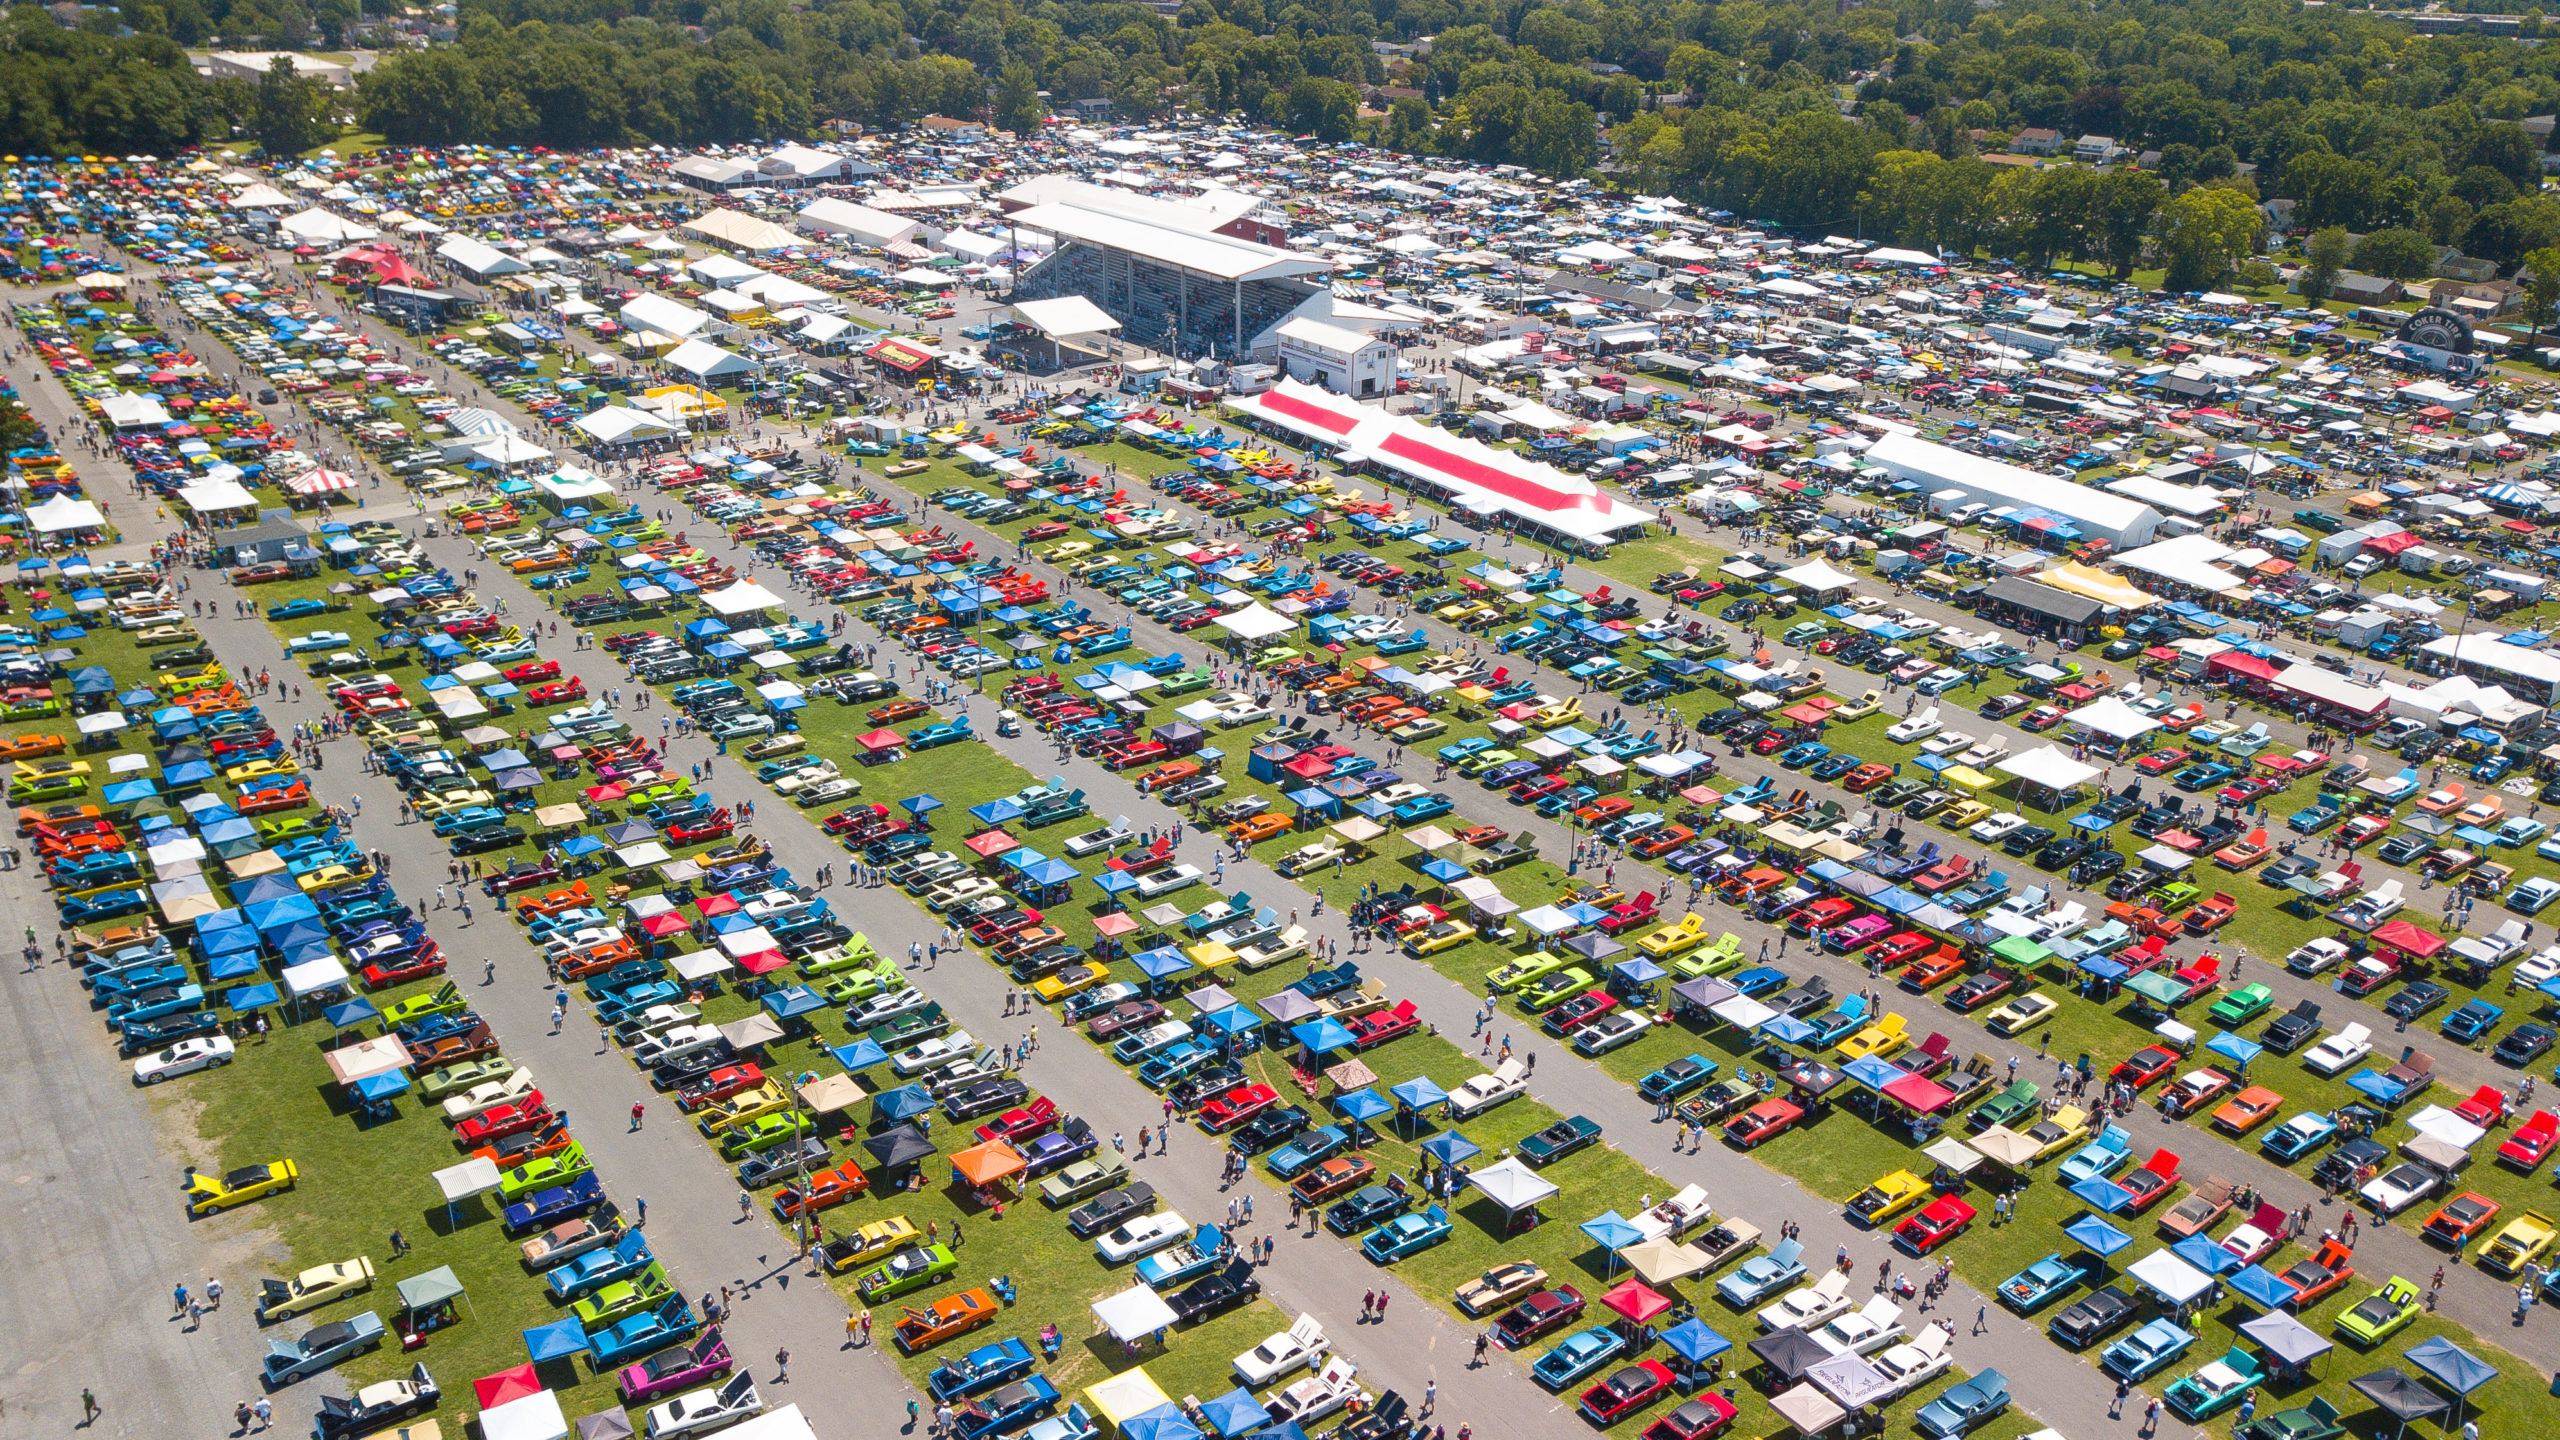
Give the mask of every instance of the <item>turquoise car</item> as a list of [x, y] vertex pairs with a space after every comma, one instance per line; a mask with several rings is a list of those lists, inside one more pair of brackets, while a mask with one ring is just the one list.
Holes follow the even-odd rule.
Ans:
[[1453, 1231], [1453, 1222], [1441, 1207], [1434, 1205], [1421, 1213], [1398, 1216], [1372, 1230], [1362, 1241], [1362, 1251], [1373, 1263], [1386, 1264], [1436, 1246], [1449, 1238]]
[[2081, 1255], [2067, 1257], [2057, 1252], [2042, 1259], [2002, 1283], [1998, 1294], [2004, 1304], [2022, 1314], [2031, 1314], [2074, 1290], [2091, 1279], [2102, 1267], [2093, 1256]]
[[1575, 1332], [1541, 1355], [1532, 1367], [1533, 1379], [1553, 1390], [1563, 1390], [1585, 1377], [1622, 1351], [1627, 1343], [1626, 1337], [1613, 1325], [1602, 1325]]
[[2168, 1319], [2154, 1319], [2129, 1336], [2110, 1345], [2101, 1355], [2101, 1367], [2109, 1374], [2129, 1382], [2138, 1381], [2171, 1363], [2195, 1343], [2196, 1336]]
[[2223, 1357], [2170, 1384], [2162, 1399], [2173, 1412], [2186, 1419], [2199, 1422], [2235, 1404], [2265, 1379], [2258, 1361], [2244, 1349], [2235, 1345]]

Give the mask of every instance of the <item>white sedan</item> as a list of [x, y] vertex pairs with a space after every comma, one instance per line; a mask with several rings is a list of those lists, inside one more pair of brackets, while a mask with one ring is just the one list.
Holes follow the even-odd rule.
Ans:
[[2394, 1216], [2432, 1194], [2442, 1182], [2437, 1171], [2417, 1163], [2408, 1161], [2366, 1183], [2359, 1192], [2383, 1217]]
[[234, 1057], [234, 1044], [227, 1036], [211, 1035], [183, 1039], [168, 1048], [142, 1056], [133, 1062], [134, 1083], [146, 1085], [202, 1069], [218, 1068], [229, 1063]]
[[2349, 1025], [2340, 1031], [2325, 1038], [2305, 1055], [2303, 1063], [2309, 1069], [2324, 1076], [2338, 1074], [2370, 1054], [2373, 1048], [2368, 1027], [2359, 1023]]
[[1106, 1265], [1125, 1262], [1162, 1248], [1188, 1236], [1191, 1228], [1178, 1212], [1167, 1211], [1135, 1218], [1101, 1237], [1096, 1246], [1097, 1253]]
[[1274, 1333], [1254, 1348], [1234, 1357], [1231, 1365], [1247, 1387], [1258, 1389], [1308, 1364], [1328, 1348], [1324, 1329], [1313, 1316], [1302, 1313], [1288, 1331]]
[[711, 1430], [761, 1413], [766, 1405], [749, 1373], [741, 1370], [722, 1384], [686, 1393], [651, 1408], [646, 1416], [646, 1433], [650, 1440], [671, 1440], [675, 1437]]

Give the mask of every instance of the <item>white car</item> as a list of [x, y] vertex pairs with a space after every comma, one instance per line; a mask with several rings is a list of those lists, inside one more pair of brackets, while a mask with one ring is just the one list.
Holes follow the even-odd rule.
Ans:
[[1164, 1211], [1135, 1218], [1102, 1236], [1096, 1243], [1097, 1254], [1106, 1265], [1116, 1265], [1166, 1247], [1189, 1236], [1192, 1228], [1178, 1212]]
[[913, 1075], [942, 1067], [975, 1054], [977, 1043], [969, 1033], [963, 1030], [928, 1039], [892, 1057], [893, 1068], [899, 1075]]
[[675, 1437], [708, 1431], [761, 1413], [766, 1406], [749, 1372], [741, 1370], [719, 1385], [689, 1392], [652, 1407], [647, 1413], [645, 1434], [652, 1440], [670, 1440]]
[[1640, 1038], [1651, 1028], [1651, 1017], [1642, 1013], [1620, 1010], [1580, 1028], [1574, 1034], [1574, 1048], [1586, 1057], [1597, 1057]]
[[1933, 1325], [1925, 1328], [1918, 1340], [1894, 1345], [1872, 1359], [1871, 1365], [1891, 1386], [1890, 1396], [1906, 1393], [1951, 1368], [1954, 1358], [1946, 1345], [1944, 1331]]
[[1938, 733], [1942, 726], [1937, 708], [1932, 705], [1917, 716], [1896, 723], [1886, 731], [1886, 738], [1893, 742], [1906, 744], [1923, 740]]
[[2323, 1039], [2304, 1056], [2304, 1066], [2319, 1075], [2333, 1076], [2364, 1059], [2373, 1049], [2370, 1028], [2360, 1023], [2354, 1023]]
[[1357, 1367], [1343, 1356], [1328, 1356], [1318, 1372], [1301, 1378], [1264, 1403], [1275, 1425], [1291, 1423], [1306, 1427], [1343, 1408], [1362, 1395], [1362, 1388], [1356, 1380]]
[[1816, 1343], [1835, 1355], [1850, 1354], [1865, 1355], [1901, 1340], [1907, 1333], [1901, 1306], [1888, 1296], [1877, 1296], [1856, 1312], [1840, 1316], [1811, 1334]]
[[1450, 1117], [1462, 1119], [1487, 1111], [1526, 1093], [1526, 1066], [1517, 1058], [1506, 1061], [1495, 1071], [1473, 1077], [1451, 1092], [1446, 1103]]
[[1836, 1271], [1827, 1272], [1817, 1284], [1800, 1288], [1758, 1312], [1757, 1320], [1762, 1329], [1774, 1332], [1792, 1327], [1809, 1329], [1823, 1325], [1853, 1309], [1855, 1302], [1850, 1298], [1847, 1274]]
[[530, 1095], [536, 1086], [530, 1068], [519, 1068], [503, 1079], [484, 1083], [461, 1095], [449, 1097], [442, 1102], [442, 1112], [448, 1124], [455, 1124]]
[[1258, 1389], [1310, 1363], [1329, 1348], [1323, 1327], [1312, 1315], [1302, 1313], [1287, 1331], [1275, 1333], [1253, 1348], [1233, 1358], [1232, 1367], [1247, 1388]]
[[792, 797], [797, 804], [808, 807], [848, 798], [860, 793], [861, 783], [849, 777], [836, 776], [811, 784]]
[[678, 1026], [655, 1036], [634, 1047], [631, 1053], [636, 1064], [646, 1067], [681, 1058], [721, 1042], [722, 1038], [717, 1027], [708, 1024]]
[[1958, 764], [1975, 767], [1987, 766], [2005, 757], [2011, 748], [2006, 740], [1996, 735], [1979, 742], [1956, 757]]
[[2358, 1193], [2385, 1218], [2398, 1214], [2435, 1192], [2442, 1182], [2441, 1175], [2431, 1168], [2415, 1162], [2405, 1162], [2365, 1184]]
[[2519, 987], [2534, 988], [2549, 980], [2560, 976], [2560, 944], [2555, 944], [2518, 963], [2511, 978]]
[[133, 1077], [136, 1084], [148, 1085], [201, 1069], [220, 1068], [234, 1059], [235, 1047], [228, 1037], [216, 1034], [182, 1039], [168, 1048], [140, 1057], [133, 1062]]
[[939, 911], [981, 895], [993, 893], [1000, 888], [994, 879], [982, 876], [971, 876], [938, 887], [924, 897], [929, 909]]
[[2545, 877], [2533, 877], [2519, 884], [2504, 901], [2507, 907], [2524, 914], [2534, 914], [2560, 898], [2560, 881]]
[[1069, 857], [1080, 859], [1112, 851], [1134, 840], [1135, 834], [1125, 826], [1116, 824], [1069, 838], [1062, 847]]
[[1968, 749], [1976, 743], [1976, 739], [1967, 732], [1940, 731], [1922, 740], [1921, 747], [1924, 753], [1941, 756], [1950, 756]]
[[[2453, 952], [2486, 968], [2496, 966], [2521, 953], [2527, 945], [2531, 927], [2522, 921], [2510, 919], [2500, 924], [2496, 931], [2486, 935], [2468, 934], [2456, 940], [2451, 947]], [[2550, 891], [2541, 904], [2548, 904], [2550, 898], [2560, 898], [2560, 881], [2537, 876], [2525, 884], [2548, 886]], [[2513, 907], [2516, 901], [2511, 897], [2509, 903]]]
[[1143, 900], [1153, 900], [1186, 888], [1205, 879], [1205, 874], [1196, 866], [1181, 864], [1166, 870], [1156, 872], [1141, 878], [1134, 893]]
[[779, 776], [770, 784], [777, 793], [788, 795], [796, 793], [822, 781], [837, 778], [840, 772], [834, 761], [822, 759], [819, 763], [802, 767]]
[[2029, 823], [2023, 816], [2008, 812], [2003, 812], [1977, 823], [1968, 830], [1969, 835], [1978, 841], [1988, 844], [1998, 843], [2017, 831], [2026, 827]]
[[2369, 931], [2394, 914], [2406, 903], [2402, 885], [2397, 879], [2387, 882], [2379, 889], [2357, 897], [2333, 911], [2331, 918], [2338, 923], [2359, 930]]
[[2335, 937], [2322, 936], [2311, 940], [2296, 948], [2285, 957], [2286, 967], [2294, 973], [2307, 976], [2319, 974], [2352, 958], [2357, 952]]
[[1219, 710], [1215, 718], [1216, 723], [1222, 727], [1233, 727], [1270, 719], [1272, 714], [1268, 707], [1248, 698], [1230, 704]]

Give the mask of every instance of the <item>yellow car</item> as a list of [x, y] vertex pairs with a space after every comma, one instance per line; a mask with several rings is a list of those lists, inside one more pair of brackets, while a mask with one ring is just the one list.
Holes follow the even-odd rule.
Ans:
[[1966, 829], [1993, 814], [1993, 807], [1977, 800], [1966, 800], [1958, 803], [1932, 817], [1933, 823], [1951, 830]]
[[299, 774], [299, 765], [288, 758], [279, 757], [251, 761], [231, 767], [224, 772], [225, 780], [234, 785], [264, 777]]
[[1084, 962], [1040, 978], [1032, 985], [1033, 992], [1044, 1003], [1063, 1000], [1107, 979], [1110, 973], [1109, 966], [1098, 962]]
[[93, 768], [88, 761], [55, 759], [39, 760], [28, 759], [15, 762], [12, 777], [19, 780], [39, 780], [90, 775]]
[[441, 738], [441, 728], [437, 721], [421, 718], [395, 722], [377, 721], [369, 723], [364, 730], [366, 737], [377, 745], [394, 745], [407, 740], [433, 741]]
[[1910, 1042], [1905, 1019], [1897, 1013], [1887, 1013], [1880, 1021], [1863, 1029], [1838, 1045], [1835, 1053], [1842, 1063], [1868, 1057], [1887, 1058], [1905, 1048]]
[[359, 865], [338, 864], [326, 866], [296, 877], [296, 882], [303, 891], [310, 893], [363, 879], [375, 873], [373, 866], [369, 862]]
[[431, 817], [453, 811], [497, 803], [489, 791], [474, 788], [449, 791], [418, 798], [412, 801], [412, 808], [421, 816]]
[[1933, 1189], [1927, 1181], [1909, 1170], [1898, 1170], [1882, 1177], [1850, 1200], [1847, 1209], [1853, 1217], [1871, 1229], [1882, 1229], [1905, 1212], [1918, 1208], [1932, 1197]]
[[2527, 1265], [2540, 1263], [2560, 1238], [2560, 1231], [2549, 1218], [2537, 1212], [2527, 1211], [2505, 1225], [2479, 1254], [2476, 1264], [2500, 1276], [2514, 1276]]
[[2023, 1132], [2026, 1138], [2037, 1146], [2033, 1160], [2039, 1162], [2062, 1150], [2078, 1145], [2090, 1135], [2094, 1124], [2088, 1111], [2076, 1106], [2066, 1106]]
[[1405, 947], [1408, 953], [1417, 956], [1427, 955], [1455, 947], [1473, 939], [1477, 933], [1475, 927], [1463, 921], [1443, 920], [1414, 933], [1406, 938]]
[[822, 1252], [825, 1263], [832, 1273], [843, 1274], [881, 1259], [905, 1246], [922, 1242], [925, 1237], [905, 1216], [900, 1215], [864, 1224], [857, 1230], [831, 1241]]
[[704, 1135], [712, 1137], [766, 1115], [789, 1109], [792, 1101], [778, 1081], [769, 1079], [757, 1088], [737, 1093], [706, 1106], [697, 1118], [698, 1127]]
[[1075, 558], [1090, 553], [1094, 548], [1092, 541], [1064, 541], [1044, 552], [1044, 558], [1054, 563]]
[[1550, 729], [1583, 719], [1584, 713], [1580, 700], [1576, 698], [1541, 707], [1532, 714], [1529, 722], [1539, 729]]
[[2036, 993], [2015, 998], [1994, 1011], [1986, 1020], [1986, 1027], [1994, 1033], [2006, 1036], [2015, 1034], [2047, 1018], [2060, 1008], [2058, 1001], [2047, 995]]
[[1644, 954], [1658, 961], [1680, 955], [1704, 943], [1706, 939], [1707, 921], [1703, 915], [1693, 912], [1677, 923], [1659, 928], [1639, 938], [1637, 946]]
[[289, 1159], [244, 1167], [218, 1176], [190, 1170], [184, 1192], [190, 1217], [200, 1217], [294, 1188], [298, 1180], [298, 1166]]

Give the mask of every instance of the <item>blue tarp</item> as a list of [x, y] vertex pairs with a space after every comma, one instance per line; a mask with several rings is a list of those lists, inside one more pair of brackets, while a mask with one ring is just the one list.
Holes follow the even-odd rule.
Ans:
[[1583, 1233], [1604, 1249], [1613, 1253], [1644, 1239], [1644, 1232], [1628, 1222], [1613, 1209], [1582, 1224], [1580, 1228]]

